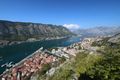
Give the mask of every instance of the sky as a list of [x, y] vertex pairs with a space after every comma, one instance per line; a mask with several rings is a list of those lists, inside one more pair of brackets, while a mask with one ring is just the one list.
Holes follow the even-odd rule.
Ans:
[[13, 21], [30, 22], [39, 23], [50, 24], [63, 25], [68, 28], [73, 29], [85, 28], [89, 28], [99, 26], [119, 26], [120, 24], [120, 0], [0, 0], [0, 20], [8, 20]]

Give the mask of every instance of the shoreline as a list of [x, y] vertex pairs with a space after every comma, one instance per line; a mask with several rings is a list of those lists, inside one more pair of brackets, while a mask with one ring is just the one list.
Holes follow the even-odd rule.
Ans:
[[[13, 56], [10, 55], [10, 57], [8, 57], [8, 60], [6, 60], [7, 58], [4, 58], [2, 59], [3, 62], [1, 62], [1, 66], [5, 64], [6, 64], [5, 66], [1, 67], [1, 71], [0, 74], [2, 74], [6, 70], [6, 67], [7, 69], [11, 68], [15, 64], [21, 61], [20, 61], [31, 54], [35, 51], [41, 47], [44, 47], [44, 49], [48, 49], [49, 50], [49, 48], [55, 48], [56, 47], [62, 46], [65, 47], [77, 42], [80, 40], [78, 40], [78, 37], [75, 36], [72, 36], [68, 38], [68, 37], [61, 37], [61, 39], [59, 38], [60, 40], [54, 40], [54, 39], [53, 40], [49, 40], [47, 41], [47, 44], [44, 43], [44, 41], [42, 42], [41, 41], [38, 41], [38, 42], [29, 42], [28, 43], [27, 42], [19, 45], [8, 46], [3, 48], [1, 48], [1, 51], [6, 51], [6, 52], [2, 52], [5, 53], [7, 55], [6, 53], [11, 53], [11, 50], [14, 49], [13, 51], [15, 50], [16, 52], [12, 53], [15, 54], [15, 56], [17, 57], [16, 53], [20, 51], [22, 51], [22, 49], [20, 47], [24, 47], [23, 50], [24, 52], [21, 52], [25, 54], [22, 54], [20, 56], [22, 55], [22, 57], [20, 58], [18, 57], [18, 59], [16, 58], [16, 59], [12, 59], [11, 57], [14, 57], [14, 55]], [[59, 45], [59, 42], [61, 42], [61, 43], [65, 41], [67, 41], [66, 43], [64, 43], [62, 45]], [[9, 65], [7, 66], [7, 64], [6, 63], [8, 63], [9, 64], [10, 62], [13, 62], [10, 66]], [[52, 42], [54, 46], [50, 46], [53, 45], [50, 43], [50, 45], [49, 45], [49, 42]], [[30, 50], [28, 44], [30, 44], [30, 46], [32, 46], [32, 47], [30, 47]], [[24, 51], [28, 50], [28, 53]], [[16, 50], [16, 47], [18, 48], [18, 50]], [[44, 46], [44, 45], [48, 45], [48, 46]], [[5, 50], [9, 49], [8, 51]], [[63, 39], [63, 38], [66, 38], [66, 39]], [[71, 42], [71, 39], [72, 39], [72, 42]], [[4, 57], [4, 54], [3, 54], [3, 57]], [[75, 39], [75, 41], [73, 41]], [[35, 45], [33, 45], [35, 43]], [[43, 45], [42, 43], [44, 43]], [[26, 49], [26, 47], [28, 48]], [[21, 49], [19, 50], [19, 48]], [[27, 53], [26, 55], [25, 53]], [[20, 47], [17, 47], [20, 46]], [[69, 41], [70, 40], [70, 42]], [[57, 43], [56, 42], [57, 41]], [[27, 44], [27, 46], [26, 45]], [[38, 45], [36, 46], [36, 45]], [[35, 46], [33, 47], [33, 46]], [[11, 48], [11, 47], [13, 47]], [[34, 49], [32, 50], [32, 49]], [[26, 56], [24, 57], [24, 56]], [[18, 59], [20, 59], [18, 60]], [[16, 60], [14, 61], [14, 60]], [[46, 42], [46, 41], [45, 41]], [[55, 41], [55, 42], [54, 41]], [[39, 44], [40, 43], [40, 44]], [[67, 44], [66, 44], [67, 43]], [[24, 44], [25, 44], [25, 45]], [[38, 44], [39, 44], [39, 45]], [[42, 44], [42, 45], [41, 45]], [[32, 45], [33, 45], [33, 46]], [[41, 46], [40, 45], [41, 45]], [[25, 47], [24, 47], [25, 46]], [[36, 47], [36, 48], [35, 48]], [[10, 49], [9, 48], [10, 48]], [[31, 50], [31, 51], [30, 51]], [[12, 59], [12, 60], [11, 60]], [[6, 60], [6, 61], [5, 61]], [[17, 62], [16, 62], [17, 61]]]
[[[53, 54], [53, 53], [51, 55], [48, 50], [46, 51], [46, 50], [44, 50], [42, 51], [43, 48], [40, 48], [30, 55], [23, 59], [20, 62], [17, 63], [13, 67], [7, 70], [8, 70], [3, 72], [0, 76], [0, 77], [2, 77], [8, 73], [9, 74], [12, 71], [12, 69], [14, 69], [15, 67], [20, 67], [21, 65], [23, 65], [26, 60], [30, 59], [30, 58], [33, 58], [34, 56], [38, 54], [46, 53], [55, 57], [59, 55], [56, 55], [58, 53], [56, 52], [56, 54]], [[77, 42], [70, 45], [70, 46], [72, 46], [80, 42]], [[61, 49], [61, 48], [57, 47], [58, 49]], [[67, 47], [62, 47], [66, 49]], [[71, 54], [67, 53], [68, 55], [71, 55]], [[67, 54], [64, 52], [63, 54]], [[54, 48], [53, 48], [54, 49]], [[48, 52], [47, 51], [48, 51]], [[62, 51], [63, 52], [63, 51]], [[59, 57], [60, 57], [60, 56]]]
[[24, 41], [12, 41], [4, 40], [0, 40], [0, 48], [2, 48], [8, 46], [16, 45], [24, 43], [29, 43], [33, 42], [42, 41], [55, 40], [63, 39], [71, 37], [72, 36], [67, 36], [63, 37], [59, 37], [53, 38], [55, 37], [47, 38], [43, 39], [45, 38], [41, 39], [38, 39], [40, 40], [29, 38], [28, 40]]

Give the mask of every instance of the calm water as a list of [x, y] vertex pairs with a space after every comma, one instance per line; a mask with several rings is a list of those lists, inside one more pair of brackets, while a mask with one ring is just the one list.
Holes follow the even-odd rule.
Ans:
[[[16, 63], [23, 59], [24, 58], [31, 54], [35, 51], [41, 47], [44, 47], [44, 49], [55, 47], [59, 47], [70, 46], [68, 45], [72, 44], [76, 42], [79, 42], [80, 40], [80, 38], [78, 37], [71, 37], [71, 38], [56, 40], [52, 40], [44, 41], [40, 41], [28, 43], [24, 43], [16, 45], [11, 46], [7, 46], [3, 48], [0, 48], [0, 66], [3, 64], [7, 63], [8, 61], [8, 63], [11, 62]], [[0, 67], [0, 74], [7, 68], [5, 67]]]

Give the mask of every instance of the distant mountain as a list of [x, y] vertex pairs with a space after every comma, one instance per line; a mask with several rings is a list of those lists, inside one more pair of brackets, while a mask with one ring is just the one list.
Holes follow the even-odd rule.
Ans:
[[104, 27], [100, 26], [102, 27], [98, 27], [86, 29], [80, 29], [76, 31], [74, 31], [75, 33], [80, 35], [83, 36], [89, 37], [100, 36], [104, 36], [113, 35], [119, 33], [120, 33], [120, 26], [116, 27], [118, 26], [110, 27]]
[[23, 22], [14, 22], [10, 21], [0, 20], [0, 47], [3, 47], [8, 45], [19, 44], [25, 42], [37, 41], [44, 40], [58, 39], [68, 37], [74, 34], [66, 28], [60, 25], [44, 24], [39, 23]]
[[34, 23], [28, 22], [16, 22], [8, 21], [0, 20], [0, 40], [6, 40], [15, 41], [26, 40], [30, 38], [40, 39], [43, 38], [59, 37], [63, 37], [68, 36], [72, 34], [68, 29], [64, 27], [59, 25], [60, 26], [49, 24]]
[[120, 45], [120, 33], [117, 34], [111, 37], [108, 41], [114, 43], [119, 43]]

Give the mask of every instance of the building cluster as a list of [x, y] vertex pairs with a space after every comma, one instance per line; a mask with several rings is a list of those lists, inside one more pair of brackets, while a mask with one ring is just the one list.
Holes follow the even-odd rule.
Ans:
[[99, 41], [102, 40], [102, 37], [98, 37], [94, 38], [85, 38], [81, 43], [81, 48], [83, 49], [87, 49], [91, 48], [91, 44], [95, 41]]
[[65, 57], [67, 59], [71, 58], [72, 56], [76, 56], [76, 53], [78, 53], [80, 46], [81, 43], [77, 43], [73, 44], [67, 47], [60, 47], [57, 49], [52, 49], [51, 53], [52, 53], [60, 57]]
[[47, 53], [36, 53], [36, 54], [28, 59], [26, 59], [23, 63], [18, 66], [14, 67], [6, 73], [4, 75], [3, 73], [2, 80], [25, 80], [25, 79], [30, 77], [33, 73], [35, 73], [39, 70], [41, 70], [44, 64], [52, 63], [53, 62], [58, 60], [58, 58], [57, 57]]

